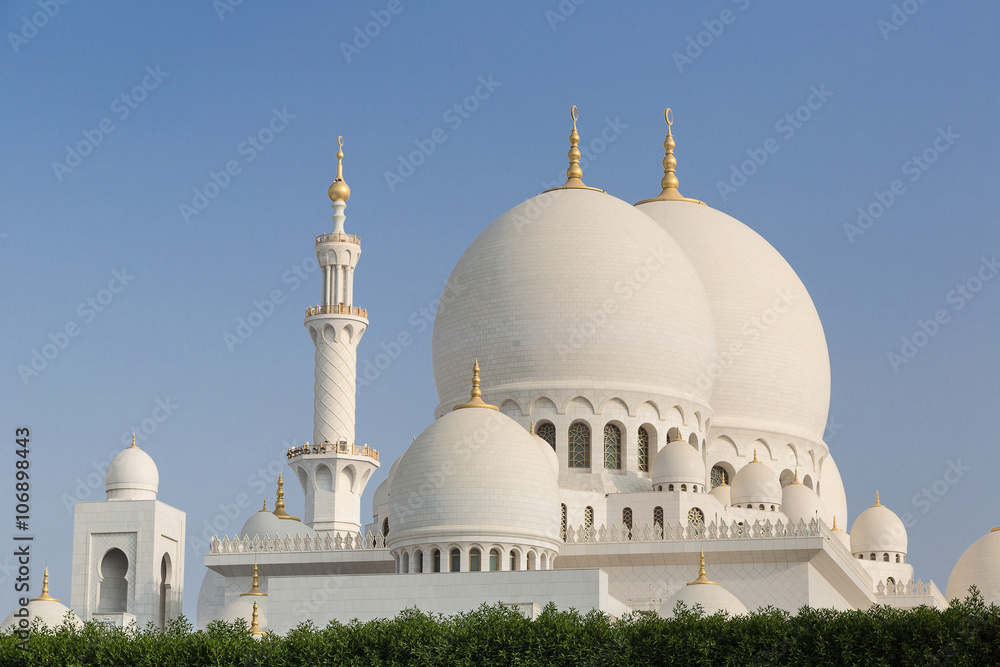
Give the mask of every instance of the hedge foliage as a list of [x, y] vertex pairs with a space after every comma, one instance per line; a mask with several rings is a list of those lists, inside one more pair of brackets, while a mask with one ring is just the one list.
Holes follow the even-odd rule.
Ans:
[[533, 622], [502, 606], [488, 606], [452, 617], [434, 616], [410, 609], [393, 619], [330, 625], [320, 629], [307, 621], [284, 636], [253, 639], [241, 623], [214, 622], [205, 631], [195, 631], [183, 617], [161, 630], [150, 627], [132, 632], [91, 623], [79, 630], [66, 625], [55, 630], [35, 629], [22, 650], [17, 634], [0, 634], [0, 665], [53, 666], [168, 666], [265, 665], [270, 667], [336, 665], [602, 665], [887, 665], [979, 665], [1000, 663], [1000, 607], [985, 604], [975, 590], [969, 598], [942, 611], [924, 607], [902, 611], [878, 605], [862, 612], [804, 608], [796, 615], [771, 608], [740, 617], [708, 616], [680, 607], [676, 618], [668, 620], [647, 614], [635, 614], [615, 622], [596, 612], [558, 611], [551, 605]]

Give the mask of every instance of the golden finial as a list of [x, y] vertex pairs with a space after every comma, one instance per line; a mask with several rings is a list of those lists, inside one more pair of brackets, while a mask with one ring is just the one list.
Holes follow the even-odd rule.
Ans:
[[131, 444], [129, 448], [137, 448], [136, 444], [135, 443], [135, 433], [132, 434], [132, 439]]
[[256, 601], [254, 601], [252, 611], [252, 617], [250, 629], [251, 636], [265, 636], [267, 633], [261, 630], [258, 623], [258, 606]]
[[570, 137], [570, 141], [571, 147], [568, 153], [569, 161], [569, 166], [567, 170], [567, 182], [563, 185], [555, 188], [551, 188], [545, 192], [561, 189], [585, 189], [603, 192], [603, 190], [586, 186], [582, 180], [582, 169], [580, 165], [580, 158], [582, 154], [579, 148], [579, 144], [580, 136], [577, 130], [576, 123], [578, 119], [578, 113], [577, 108], [574, 104], [571, 108], [571, 116], [573, 123], [573, 127]]
[[281, 474], [279, 474], [275, 506], [273, 514], [280, 519], [300, 521], [300, 519], [287, 513], [285, 509], [283, 485], [283, 478]]
[[260, 590], [258, 580], [258, 566], [255, 560], [253, 568], [252, 583], [250, 591], [246, 593], [240, 594], [240, 597], [251, 596], [266, 596], [267, 594]]
[[836, 515], [834, 515], [833, 518], [833, 525], [832, 530], [835, 531], [839, 531], [842, 530], [838, 528], [837, 523]]
[[336, 179], [330, 186], [328, 192], [329, 197], [332, 202], [347, 202], [350, 195], [350, 189], [343, 178], [343, 169], [342, 162], [344, 155], [342, 148], [343, 144], [343, 137], [338, 135], [338, 151], [336, 155], [338, 160]]
[[880, 491], [876, 490], [876, 503], [870, 507], [881, 507], [879, 492]]
[[793, 484], [800, 484], [798, 476], [797, 467], [795, 468]]
[[670, 442], [682, 441], [683, 439], [681, 433], [680, 427], [676, 427], [675, 430], [674, 439]]
[[453, 407], [453, 410], [465, 408], [486, 408], [499, 411], [497, 407], [484, 402], [481, 397], [482, 393], [480, 387], [480, 383], [478, 359], [476, 357], [473, 372], [472, 390], [470, 394], [470, 399], [467, 403]]
[[533, 421], [530, 422], [529, 431], [530, 435], [535, 435], [534, 429], [533, 426]]
[[263, 507], [261, 511], [265, 512], [269, 510], [267, 510], [266, 498], [263, 503]]
[[48, 570], [46, 565], [44, 572], [42, 590], [39, 596], [30, 600], [33, 601], [51, 601], [58, 602], [58, 600], [50, 596], [48, 585]]
[[699, 584], [718, 585], [717, 583], [709, 580], [706, 575], [704, 553], [703, 548], [700, 553], [699, 569], [698, 578], [694, 581], [687, 583], [687, 586]]
[[757, 454], [757, 450], [755, 447], [754, 452], [754, 457], [753, 462], [757, 462], [758, 461]]
[[672, 110], [668, 107], [664, 112], [664, 118], [668, 127], [667, 134], [663, 145], [665, 152], [665, 156], [662, 162], [664, 173], [660, 183], [662, 190], [658, 197], [641, 201], [636, 205], [654, 201], [685, 201], [705, 205], [703, 201], [683, 197], [677, 190], [679, 183], [676, 173], [677, 160], [674, 155], [675, 142], [671, 130], [673, 119]]

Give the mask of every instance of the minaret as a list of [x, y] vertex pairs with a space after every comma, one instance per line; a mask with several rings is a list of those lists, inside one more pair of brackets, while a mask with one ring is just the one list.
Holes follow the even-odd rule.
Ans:
[[357, 347], [368, 325], [366, 309], [355, 306], [353, 300], [353, 283], [354, 271], [361, 253], [360, 238], [344, 231], [346, 205], [351, 192], [343, 177], [343, 137], [338, 137], [337, 174], [328, 191], [333, 210], [333, 231], [316, 237], [315, 253], [322, 273], [321, 303], [306, 310], [305, 324], [315, 345], [314, 429], [312, 444], [289, 451], [289, 464], [296, 472], [305, 494], [305, 523], [318, 530], [356, 531], [360, 529], [360, 497], [371, 474], [378, 466], [378, 452], [365, 446], [355, 446], [355, 415]]

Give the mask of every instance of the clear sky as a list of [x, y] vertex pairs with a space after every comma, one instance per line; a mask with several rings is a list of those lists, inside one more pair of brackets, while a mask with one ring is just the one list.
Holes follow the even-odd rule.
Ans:
[[[880, 489], [883, 502], [909, 521], [909, 555], [918, 576], [944, 589], [952, 566], [967, 546], [1000, 522], [994, 482], [1000, 463], [1000, 362], [996, 348], [1000, 279], [995, 279], [998, 239], [998, 55], [996, 2], [947, 4], [939, 0], [772, 4], [751, 0], [680, 3], [610, 1], [291, 3], [231, 0], [155, 3], [16, 0], [2, 4], [0, 170], [0, 437], [9, 449], [0, 473], [2, 535], [14, 536], [14, 427], [30, 426], [34, 553], [51, 567], [53, 595], [69, 603], [73, 501], [103, 498], [103, 467], [134, 431], [160, 468], [160, 499], [188, 512], [185, 610], [192, 619], [202, 575], [206, 521], [233, 532], [272, 494], [289, 445], [311, 439], [314, 351], [301, 319], [321, 293], [313, 259], [314, 235], [331, 230], [327, 188], [335, 174], [336, 136], [345, 136], [345, 176], [352, 189], [346, 228], [364, 238], [354, 300], [368, 309], [371, 324], [358, 352], [360, 371], [403, 332], [413, 339], [358, 397], [357, 436], [392, 462], [428, 423], [437, 404], [430, 363], [432, 309], [457, 258], [488, 223], [565, 173], [570, 104], [578, 104], [584, 146], [612, 125], [611, 140], [585, 166], [585, 181], [631, 203], [659, 193], [665, 106], [674, 110], [681, 191], [742, 220], [769, 240], [793, 266], [813, 296], [830, 344], [833, 390], [827, 441], [844, 477], [852, 522]], [[10, 557], [0, 557], [0, 616], [15, 603]], [[239, 345], [226, 340], [257, 307], [268, 316]], [[370, 521], [370, 496], [389, 468], [384, 464], [364, 494], [362, 520]], [[288, 485], [288, 510], [302, 512], [302, 492]], [[243, 493], [252, 501], [230, 520], [225, 511]]]

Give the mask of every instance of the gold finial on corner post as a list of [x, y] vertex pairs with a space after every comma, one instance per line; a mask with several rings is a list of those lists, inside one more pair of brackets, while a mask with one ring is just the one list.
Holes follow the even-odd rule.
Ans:
[[717, 585], [717, 583], [709, 580], [706, 575], [704, 553], [703, 548], [700, 553], [699, 564], [699, 571], [697, 579], [694, 581], [687, 583], [688, 586], [700, 584]]
[[656, 201], [683, 201], [705, 205], [703, 201], [684, 197], [678, 191], [679, 181], [676, 175], [677, 160], [674, 154], [676, 143], [672, 134], [673, 115], [670, 107], [664, 110], [664, 119], [668, 128], [663, 145], [664, 151], [664, 156], [662, 163], [664, 175], [661, 180], [661, 192], [656, 198], [639, 201], [636, 205]]
[[252, 611], [252, 616], [250, 630], [251, 635], [256, 636], [263, 636], [268, 634], [260, 629], [258, 621], [258, 605], [256, 601], [254, 601]]
[[487, 403], [481, 398], [482, 394], [480, 387], [480, 370], [477, 357], [474, 364], [473, 372], [472, 389], [470, 393], [470, 400], [464, 404], [455, 406], [453, 410], [468, 408], [486, 408], [499, 411], [498, 407]]
[[268, 596], [259, 587], [258, 566], [256, 560], [253, 567], [251, 588], [249, 592], [240, 594], [240, 597], [253, 596]]
[[332, 202], [347, 202], [351, 194], [350, 189], [343, 178], [343, 167], [342, 162], [344, 155], [343, 149], [343, 136], [338, 136], [338, 151], [336, 155], [338, 161], [335, 181], [330, 186], [328, 192], [329, 197]]
[[273, 514], [280, 519], [297, 521], [301, 521], [299, 518], [291, 515], [285, 510], [283, 483], [283, 477], [280, 473], [277, 485], [277, 489], [275, 507]]

